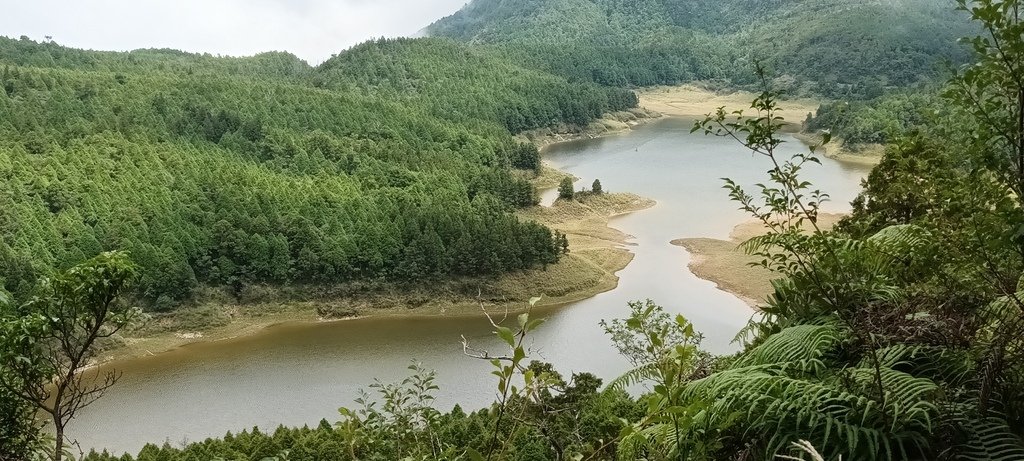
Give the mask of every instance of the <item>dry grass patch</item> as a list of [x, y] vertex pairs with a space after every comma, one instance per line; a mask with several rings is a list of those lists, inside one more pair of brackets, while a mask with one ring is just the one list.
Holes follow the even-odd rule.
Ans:
[[563, 178], [571, 178], [574, 182], [579, 178], [552, 167], [546, 163], [542, 163], [540, 171], [536, 173], [528, 172], [524, 172], [518, 173], [530, 175], [525, 179], [529, 179], [536, 189], [539, 191], [556, 188]]
[[[716, 112], [718, 108], [725, 107], [727, 111], [742, 110], [749, 112], [751, 103], [758, 95], [747, 91], [718, 91], [694, 84], [688, 84], [679, 86], [661, 86], [648, 88], [638, 91], [641, 107], [669, 116], [693, 119], [701, 119], [707, 114]], [[797, 131], [809, 113], [815, 113], [822, 103], [818, 100], [807, 98], [779, 101], [780, 110], [776, 114], [784, 118], [790, 132]]]

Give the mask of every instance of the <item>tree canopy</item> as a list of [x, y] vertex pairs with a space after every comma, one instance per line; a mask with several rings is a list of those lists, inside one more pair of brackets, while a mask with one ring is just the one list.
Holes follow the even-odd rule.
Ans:
[[510, 134], [556, 123], [586, 123], [608, 111], [634, 107], [637, 99], [628, 91], [570, 82], [448, 40], [382, 40], [363, 44], [314, 69], [288, 54], [265, 54], [250, 58], [220, 58], [161, 50], [116, 53], [75, 50], [50, 43], [0, 39], [0, 191], [0, 284], [18, 297], [26, 296], [37, 276], [81, 262], [103, 251], [127, 249], [142, 268], [138, 294], [151, 306], [165, 308], [187, 298], [202, 284], [240, 288], [249, 283], [333, 283], [369, 279], [415, 282], [442, 277], [495, 275], [554, 263], [561, 252], [554, 234], [542, 226], [516, 219], [508, 211], [537, 203], [535, 191], [514, 169], [538, 170], [538, 149], [514, 140]]
[[756, 82], [750, 63], [760, 60], [778, 75], [789, 75], [808, 83], [813, 92], [834, 96], [844, 95], [855, 85], [901, 86], [942, 75], [937, 58], [963, 62], [968, 56], [954, 41], [977, 31], [952, 4], [924, 0], [786, 0], [780, 1], [746, 0], [712, 2], [700, 0], [475, 0], [453, 15], [436, 22], [427, 29], [431, 35], [451, 37], [471, 43], [492, 45], [511, 53], [534, 66], [570, 78], [616, 86], [667, 84], [693, 80], [725, 79], [742, 85]]

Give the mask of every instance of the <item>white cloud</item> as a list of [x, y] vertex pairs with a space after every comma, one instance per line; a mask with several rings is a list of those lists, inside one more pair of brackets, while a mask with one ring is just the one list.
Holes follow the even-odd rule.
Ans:
[[58, 43], [74, 47], [103, 50], [128, 50], [140, 48], [171, 48], [194, 52], [242, 56], [268, 51], [289, 51], [315, 64], [351, 46], [371, 38], [412, 35], [430, 23], [459, 9], [467, 0], [122, 0], [2, 0], [0, 4], [0, 34], [16, 38], [25, 35], [39, 41], [50, 35]]

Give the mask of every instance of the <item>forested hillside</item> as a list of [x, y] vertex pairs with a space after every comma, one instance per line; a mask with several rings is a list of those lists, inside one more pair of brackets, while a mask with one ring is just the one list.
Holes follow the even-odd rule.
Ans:
[[562, 250], [557, 236], [543, 226], [518, 221], [508, 210], [534, 204], [535, 192], [513, 169], [535, 170], [539, 165], [537, 148], [515, 142], [510, 133], [558, 122], [585, 123], [604, 112], [636, 106], [635, 96], [624, 90], [570, 82], [443, 39], [368, 42], [314, 69], [288, 53], [269, 53], [250, 58], [222, 58], [162, 50], [121, 53], [83, 51], [26, 40], [0, 39], [0, 261], [0, 286], [20, 297], [26, 295], [40, 274], [70, 266], [106, 250], [128, 249], [143, 269], [138, 292], [148, 305], [166, 309], [187, 298], [202, 284], [240, 289], [247, 284], [305, 282], [328, 284], [357, 280], [421, 281], [438, 277], [497, 274], [554, 263]]
[[[233, 59], [155, 49], [121, 53], [74, 50], [54, 44], [0, 38], [0, 460], [180, 461], [213, 460], [688, 461], [806, 459], [820, 460], [1021, 461], [1024, 456], [1024, 0], [960, 0], [963, 11], [929, 0], [626, 0], [479, 0], [431, 28], [439, 38], [366, 42], [314, 68], [284, 52]], [[511, 213], [538, 202], [527, 177], [541, 165], [537, 147], [516, 142], [513, 133], [562, 122], [579, 124], [638, 103], [626, 87], [696, 78], [761, 85], [752, 104], [721, 109], [696, 122], [692, 131], [736, 141], [766, 178], [749, 188], [725, 178], [724, 192], [765, 231], [740, 246], [773, 276], [771, 293], [738, 335], [736, 353], [716, 357], [702, 348], [704, 337], [689, 321], [648, 300], [630, 302], [622, 316], [599, 324], [630, 369], [607, 383], [585, 371], [563, 376], [533, 341], [544, 319], [534, 314], [535, 297], [519, 315], [481, 319], [495, 336], [485, 352], [477, 335], [463, 336], [461, 353], [490, 365], [495, 403], [472, 413], [437, 408], [435, 374], [414, 362], [409, 377], [395, 384], [379, 383], [318, 427], [255, 429], [200, 441], [146, 446], [138, 454], [79, 453], [65, 429], [77, 412], [98, 398], [117, 399], [118, 370], [94, 367], [99, 348], [143, 315], [135, 306], [170, 310], [206, 285], [240, 292], [252, 284], [332, 284], [356, 281], [429, 283], [452, 277], [493, 275], [553, 264], [565, 249], [565, 237]], [[831, 135], [804, 151], [786, 150], [779, 84], [789, 87], [805, 87], [864, 100], [827, 103], [808, 123], [853, 141], [889, 144], [845, 218], [833, 229], [820, 221], [829, 186], [805, 180]], [[930, 82], [935, 58], [966, 61], [942, 83]], [[307, 393], [332, 409], [338, 396], [328, 387], [286, 389]], [[764, 58], [771, 73], [743, 71], [757, 58]], [[961, 34], [978, 36], [960, 49], [952, 42]], [[570, 178], [560, 192], [565, 201], [575, 195]]]
[[452, 41], [433, 39], [400, 39], [391, 41], [364, 44], [347, 51], [320, 66], [318, 76], [328, 88], [350, 88], [381, 95], [392, 101], [407, 101], [427, 108], [432, 115], [464, 125], [480, 126], [497, 120], [513, 133], [544, 127], [560, 122], [583, 125], [601, 116], [611, 108], [636, 107], [637, 101], [634, 92], [577, 82], [571, 83], [564, 78], [523, 68], [507, 56], [490, 50], [472, 49]]
[[[538, 461], [543, 460], [883, 460], [1018, 461], [1024, 458], [1024, 124], [1024, 25], [1020, 0], [973, 0], [971, 14], [991, 38], [971, 41], [976, 63], [961, 68], [939, 100], [922, 100], [900, 95], [878, 101], [878, 107], [945, 106], [941, 119], [914, 121], [928, 128], [927, 132], [890, 127], [895, 135], [881, 163], [869, 176], [849, 215], [834, 229], [825, 229], [817, 219], [828, 185], [805, 182], [804, 168], [818, 162], [815, 148], [791, 155], [781, 153], [780, 94], [768, 85], [748, 109], [747, 118], [724, 109], [698, 122], [694, 130], [737, 140], [767, 172], [767, 180], [748, 189], [726, 179], [726, 193], [767, 230], [741, 246], [777, 276], [771, 294], [759, 304], [760, 312], [736, 338], [743, 350], [717, 358], [701, 350], [702, 335], [682, 316], [672, 316], [651, 301], [630, 303], [629, 317], [600, 323], [611, 341], [634, 368], [605, 385], [587, 372], [565, 377], [548, 364], [530, 361], [530, 337], [540, 322], [528, 312], [493, 329], [504, 346], [492, 355], [466, 347], [466, 354], [491, 360], [498, 398], [491, 407], [468, 415], [458, 407], [445, 414], [434, 408], [435, 375], [415, 365], [411, 377], [397, 384], [374, 384], [375, 395], [360, 400], [361, 409], [341, 409], [336, 423], [270, 432], [250, 431], [177, 447], [148, 445], [135, 457], [92, 453], [87, 460], [299, 459], [386, 460], [394, 459]], [[624, 390], [642, 388], [637, 397]]]
[[805, 128], [812, 131], [827, 130], [850, 146], [865, 144], [888, 144], [894, 136], [899, 136], [913, 129], [924, 129], [944, 115], [948, 115], [940, 96], [940, 86], [931, 85], [917, 88], [895, 90], [866, 100], [834, 101], [821, 105], [812, 118], [808, 119]]
[[[40, 273], [72, 265], [103, 250], [130, 249], [148, 274], [139, 292], [149, 304], [168, 307], [190, 297], [195, 287], [228, 285], [237, 291], [249, 283], [334, 283], [360, 279], [407, 281], [466, 274], [496, 274], [555, 262], [558, 238], [539, 226], [516, 221], [507, 210], [534, 204], [534, 191], [512, 169], [537, 169], [537, 150], [513, 141], [511, 134], [564, 122], [583, 125], [604, 113], [636, 106], [636, 96], [622, 87], [718, 78], [742, 85], [753, 82], [751, 60], [764, 60], [779, 75], [794, 75], [800, 86], [822, 93], [866, 96], [933, 76], [937, 58], [963, 59], [952, 40], [972, 27], [949, 7], [921, 0], [856, 2], [782, 1], [701, 2], [574, 0], [477, 0], [455, 15], [433, 24], [430, 33], [459, 39], [404, 39], [367, 42], [314, 68], [288, 53], [266, 53], [246, 58], [226, 58], [164, 50], [140, 50], [128, 53], [84, 51], [26, 40], [0, 39], [0, 127], [5, 206], [0, 211], [2, 285], [23, 296]], [[851, 119], [827, 116], [818, 122], [852, 123]], [[859, 137], [878, 138], [880, 130], [852, 128], [871, 132]]]
[[777, 75], [788, 75], [820, 85], [813, 90], [833, 96], [851, 91], [846, 85], [875, 86], [902, 85], [939, 75], [938, 57], [960, 62], [966, 57], [954, 40], [975, 32], [964, 15], [954, 11], [953, 4], [923, 0], [781, 0], [739, 0], [716, 2], [697, 0], [475, 0], [458, 13], [434, 23], [428, 30], [432, 35], [453, 37], [472, 43], [492, 44], [516, 52], [533, 65], [569, 77], [613, 85], [652, 85], [699, 79], [727, 79], [739, 83], [752, 82], [751, 61], [761, 60]]

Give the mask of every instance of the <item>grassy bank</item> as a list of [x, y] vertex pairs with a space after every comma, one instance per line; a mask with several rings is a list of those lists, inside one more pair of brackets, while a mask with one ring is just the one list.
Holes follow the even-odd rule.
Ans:
[[556, 188], [563, 178], [569, 177], [575, 182], [578, 178], [566, 172], [557, 169], [543, 161], [540, 171], [535, 175], [529, 178], [537, 191], [542, 191]]
[[[692, 256], [689, 266], [690, 270], [700, 278], [716, 283], [719, 288], [736, 296], [754, 308], [772, 292], [771, 281], [774, 277], [773, 273], [760, 266], [752, 266], [761, 259], [746, 254], [738, 245], [748, 240], [764, 233], [766, 229], [762, 223], [752, 220], [737, 225], [730, 234], [728, 240], [701, 238], [689, 238], [674, 240], [672, 244], [686, 248]], [[824, 229], [830, 229], [844, 216], [839, 214], [820, 214], [818, 224]]]

